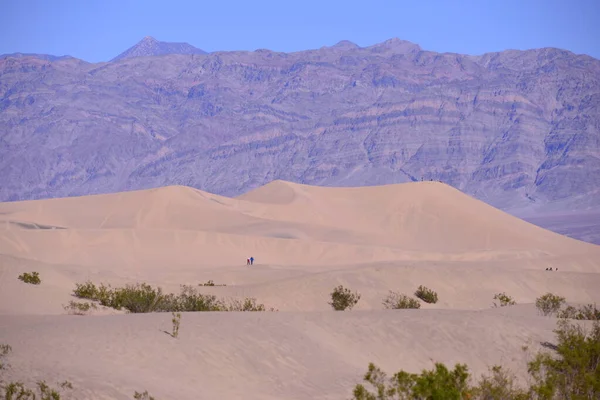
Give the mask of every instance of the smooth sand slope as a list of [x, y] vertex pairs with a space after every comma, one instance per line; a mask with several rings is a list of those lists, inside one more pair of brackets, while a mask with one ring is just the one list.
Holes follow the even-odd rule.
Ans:
[[[441, 183], [429, 182], [356, 188], [323, 188], [276, 181], [237, 198], [227, 198], [180, 186], [104, 195], [0, 204], [0, 341], [13, 345], [11, 378], [70, 379], [77, 398], [124, 399], [146, 389], [161, 399], [239, 399], [320, 399], [348, 398], [371, 360], [392, 373], [401, 368], [413, 371], [432, 366], [432, 361], [467, 362], [478, 375], [489, 365], [502, 363], [524, 372], [526, 356], [520, 346], [553, 339], [554, 319], [536, 315], [534, 299], [548, 290], [564, 296], [572, 303], [600, 302], [600, 247], [550, 232], [500, 211]], [[181, 284], [195, 285], [211, 280], [228, 286], [202, 287], [202, 291], [224, 297], [254, 297], [263, 304], [281, 310], [275, 313], [184, 313], [178, 340], [161, 331], [170, 329], [170, 314], [125, 315], [115, 310], [99, 310], [88, 316], [65, 315], [62, 305], [73, 299], [70, 294], [76, 283], [89, 280], [117, 285], [144, 281], [175, 293]], [[436, 289], [441, 301], [417, 310], [387, 311], [380, 302], [390, 289], [411, 295], [420, 284]], [[359, 291], [362, 296], [354, 311], [334, 313], [327, 304], [332, 287], [341, 284]], [[501, 309], [491, 308], [493, 294], [504, 291], [513, 296], [520, 305]], [[16, 276], [27, 271], [39, 271], [43, 281], [39, 286], [25, 285]], [[251, 268], [244, 264], [251, 255], [257, 260]]]

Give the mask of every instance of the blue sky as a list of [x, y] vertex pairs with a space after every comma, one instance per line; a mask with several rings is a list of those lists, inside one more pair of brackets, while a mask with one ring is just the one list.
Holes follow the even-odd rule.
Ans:
[[0, 53], [29, 52], [74, 56], [92, 62], [109, 60], [148, 35], [163, 41], [187, 42], [206, 51], [229, 50], [254, 50], [260, 48], [289, 52], [332, 45], [343, 39], [350, 40], [361, 46], [367, 46], [395, 37], [416, 43], [426, 50], [475, 54], [508, 49], [527, 49], [543, 47], [556, 47], [600, 58], [600, 0], [446, 0], [366, 0], [362, 1], [306, 0], [293, 2], [283, 0], [255, 1], [201, 0], [194, 1], [72, 0], [0, 0]]

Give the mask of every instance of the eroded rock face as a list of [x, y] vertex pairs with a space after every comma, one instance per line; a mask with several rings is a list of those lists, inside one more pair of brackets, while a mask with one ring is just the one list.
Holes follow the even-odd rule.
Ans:
[[0, 59], [0, 200], [16, 200], [89, 194], [181, 184], [224, 195], [237, 195], [275, 179], [322, 185], [365, 185], [439, 179], [500, 208], [553, 206], [582, 208], [600, 206], [600, 60], [555, 49], [504, 52], [473, 56], [428, 52], [411, 43], [395, 39], [365, 49], [347, 42], [317, 50], [286, 54], [266, 50], [134, 58], [109, 63], [91, 64], [73, 58], [53, 61], [29, 57]]

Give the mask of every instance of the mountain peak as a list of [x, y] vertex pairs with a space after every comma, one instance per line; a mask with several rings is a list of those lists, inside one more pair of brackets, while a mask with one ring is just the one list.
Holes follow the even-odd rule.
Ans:
[[356, 49], [360, 47], [356, 44], [348, 40], [342, 40], [332, 46], [333, 48], [346, 49]]
[[369, 47], [371, 49], [377, 52], [382, 52], [391, 51], [401, 53], [407, 53], [421, 50], [420, 46], [409, 41], [404, 40], [397, 38], [392, 38], [383, 42]]
[[157, 56], [169, 54], [206, 54], [206, 52], [187, 43], [162, 42], [151, 36], [145, 36], [142, 40], [119, 55], [111, 60], [111, 62], [136, 57], [142, 57]]

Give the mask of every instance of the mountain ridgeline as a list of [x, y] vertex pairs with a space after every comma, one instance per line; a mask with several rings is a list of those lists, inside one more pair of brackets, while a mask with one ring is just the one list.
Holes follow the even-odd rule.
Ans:
[[499, 208], [507, 209], [526, 208], [557, 211], [600, 207], [600, 60], [553, 48], [492, 53], [477, 56], [429, 52], [410, 42], [394, 39], [365, 48], [347, 41], [319, 49], [285, 54], [267, 50], [205, 53], [189, 45], [168, 49], [150, 37], [108, 63], [89, 63], [73, 58], [7, 57], [0, 60], [0, 201], [33, 199], [103, 193], [172, 185], [185, 185], [227, 196], [238, 195], [276, 179], [316, 185], [356, 186], [438, 179]]

